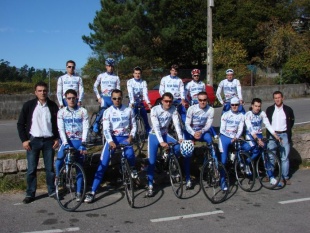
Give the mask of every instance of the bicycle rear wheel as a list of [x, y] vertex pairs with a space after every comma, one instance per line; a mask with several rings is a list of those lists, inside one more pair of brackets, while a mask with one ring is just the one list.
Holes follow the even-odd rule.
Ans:
[[[281, 163], [277, 155], [273, 152], [269, 150], [265, 150], [259, 157], [256, 163], [256, 170], [258, 178], [262, 186], [268, 189], [273, 189], [278, 186], [279, 183], [281, 179], [282, 173], [281, 167]], [[274, 180], [271, 179], [274, 178]]]
[[140, 154], [142, 150], [147, 136], [146, 134], [145, 125], [143, 119], [140, 117], [136, 117], [137, 132], [136, 133], [134, 140], [134, 142], [136, 146], [135, 153], [136, 151], [139, 155]]
[[122, 166], [123, 166], [123, 182], [128, 203], [129, 203], [130, 207], [134, 208], [134, 184], [133, 179], [131, 175], [131, 170], [127, 160], [125, 160]]
[[238, 182], [239, 187], [243, 190], [245, 191], [249, 191], [254, 187], [255, 181], [255, 170], [253, 162], [250, 157], [248, 153], [244, 152], [240, 152], [236, 159], [235, 160], [234, 166], [236, 178]]
[[[82, 166], [78, 163], [73, 163], [68, 165], [64, 165], [61, 169], [59, 175], [55, 180], [56, 188], [56, 195], [57, 201], [62, 209], [70, 212], [75, 210], [81, 205], [83, 201], [85, 196], [86, 186], [86, 176]], [[77, 190], [79, 184], [81, 190]]]
[[209, 159], [203, 164], [200, 175], [200, 184], [204, 194], [211, 202], [215, 204], [223, 202], [226, 198], [229, 192], [229, 178], [226, 170], [222, 163], [218, 162], [217, 162], [213, 159]]
[[172, 155], [169, 160], [169, 173], [171, 185], [174, 193], [176, 197], [181, 198], [183, 193], [183, 179], [180, 165], [179, 164], [177, 157], [174, 155]]

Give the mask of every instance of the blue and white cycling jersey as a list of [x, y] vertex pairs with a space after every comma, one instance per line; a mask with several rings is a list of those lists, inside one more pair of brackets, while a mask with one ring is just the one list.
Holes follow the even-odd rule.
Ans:
[[195, 82], [197, 81], [191, 80], [185, 87], [185, 96], [187, 97], [189, 95], [191, 99], [194, 103], [198, 103], [198, 93], [204, 91], [205, 93], [205, 84], [201, 81]]
[[222, 80], [219, 85], [217, 90], [216, 95], [218, 99], [223, 106], [224, 102], [221, 96], [222, 89], [223, 89], [225, 100], [225, 102], [230, 102], [230, 100], [234, 97], [238, 97], [240, 101], [242, 98], [241, 86], [240, 81], [236, 79], [231, 80], [233, 81], [229, 81], [226, 79], [224, 80]]
[[59, 105], [63, 105], [63, 100], [65, 97], [65, 93], [68, 89], [72, 89], [76, 91], [78, 94], [78, 100], [82, 102], [84, 95], [84, 88], [82, 78], [78, 76], [66, 74], [64, 75], [59, 77], [57, 83], [57, 99], [59, 103]]
[[133, 78], [127, 81], [127, 83], [128, 97], [129, 95], [130, 104], [139, 103], [143, 100], [145, 100], [145, 102], [149, 104], [150, 102], [148, 95], [147, 82], [141, 79], [137, 79]]
[[[120, 80], [118, 76], [114, 74], [110, 74], [107, 72], [99, 74], [94, 84], [93, 89], [98, 99], [102, 97], [100, 96], [105, 96], [110, 97], [111, 95], [112, 90], [116, 89], [120, 89]], [[101, 90], [100, 94], [97, 88], [100, 84]]]
[[57, 118], [57, 123], [60, 136], [61, 139], [63, 144], [68, 144], [68, 140], [81, 140], [82, 142], [86, 142], [87, 134], [89, 126], [89, 122], [87, 110], [83, 107], [79, 107], [74, 109], [68, 108], [70, 107], [64, 107], [66, 108], [62, 108], [58, 111]]
[[192, 105], [194, 106], [189, 107], [187, 112], [185, 124], [186, 130], [188, 133], [194, 136], [195, 132], [200, 131], [201, 131], [202, 134], [208, 131], [211, 126], [213, 122], [214, 114], [214, 109], [208, 105], [203, 109], [199, 108], [199, 104]]
[[103, 132], [106, 139], [108, 143], [113, 141], [112, 136], [127, 136], [132, 135], [130, 136], [134, 137], [136, 133], [136, 121], [135, 121], [133, 109], [125, 106], [126, 105], [123, 105], [119, 107], [111, 106], [107, 109], [104, 112], [102, 123], [103, 125]]
[[226, 136], [230, 138], [239, 138], [243, 132], [244, 120], [245, 119], [243, 114], [238, 112], [236, 113], [232, 112], [230, 109], [229, 111], [224, 113], [221, 118], [220, 131], [221, 134]]
[[169, 92], [173, 95], [174, 99], [174, 100], [179, 99], [185, 99], [184, 86], [183, 82], [182, 81], [179, 77], [175, 76], [173, 77], [169, 75], [167, 75], [161, 79], [159, 90], [159, 93], [161, 97], [164, 93]]
[[155, 133], [156, 136], [159, 142], [160, 143], [164, 142], [162, 135], [166, 135], [168, 132], [168, 127], [171, 120], [172, 118], [179, 140], [183, 138], [181, 128], [178, 115], [177, 110], [175, 106], [171, 106], [171, 108], [167, 110], [164, 110], [161, 105], [157, 105], [151, 109], [151, 115], [152, 129], [150, 133]]

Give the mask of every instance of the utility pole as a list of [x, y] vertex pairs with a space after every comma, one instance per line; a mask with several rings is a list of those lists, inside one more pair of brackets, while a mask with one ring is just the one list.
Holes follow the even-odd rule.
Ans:
[[213, 86], [213, 51], [212, 32], [212, 7], [214, 7], [214, 0], [207, 0], [207, 69], [206, 80], [209, 85]]

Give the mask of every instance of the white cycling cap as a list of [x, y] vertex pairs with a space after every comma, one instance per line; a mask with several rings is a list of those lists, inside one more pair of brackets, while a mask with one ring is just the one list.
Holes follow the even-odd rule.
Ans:
[[240, 102], [238, 98], [237, 97], [233, 97], [230, 101], [231, 104], [239, 104]]

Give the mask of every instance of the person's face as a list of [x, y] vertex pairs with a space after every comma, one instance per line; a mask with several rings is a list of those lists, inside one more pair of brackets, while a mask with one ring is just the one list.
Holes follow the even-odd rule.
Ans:
[[275, 94], [274, 97], [274, 101], [276, 105], [277, 106], [281, 106], [283, 103], [283, 98], [281, 94]]
[[172, 105], [172, 101], [174, 101], [172, 99], [166, 96], [162, 99], [162, 105], [163, 109], [167, 110], [170, 109]]
[[74, 63], [70, 63], [70, 61], [67, 65], [66, 70], [67, 68], [67, 73], [71, 75], [74, 74], [75, 68], [75, 67]]
[[226, 77], [228, 80], [229, 81], [231, 81], [233, 78], [234, 74], [230, 73], [232, 74], [227, 74]]
[[119, 107], [122, 103], [122, 97], [121, 93], [113, 93], [111, 97], [112, 101], [114, 106]]
[[198, 95], [198, 103], [200, 108], [202, 109], [206, 107], [208, 103], [208, 100], [207, 95]]
[[260, 112], [261, 108], [261, 103], [256, 102], [255, 101], [253, 105], [252, 103], [252, 112], [256, 114]]
[[170, 75], [173, 76], [177, 76], [178, 72], [178, 71], [173, 68], [170, 70]]
[[71, 93], [68, 93], [66, 96], [66, 100], [68, 104], [69, 107], [73, 108], [75, 107], [77, 103], [76, 101], [77, 99], [75, 95]]
[[112, 73], [114, 69], [114, 67], [109, 65], [106, 65], [106, 69], [108, 73]]
[[233, 112], [237, 112], [238, 110], [239, 104], [231, 104], [231, 109]]
[[195, 81], [198, 81], [200, 78], [201, 77], [197, 74], [195, 74], [192, 76]]
[[141, 77], [141, 71], [137, 70], [134, 70], [133, 77], [136, 79], [140, 79]]
[[47, 97], [47, 93], [48, 91], [46, 87], [42, 86], [37, 86], [35, 92], [36, 97], [40, 100], [38, 101], [46, 101]]

